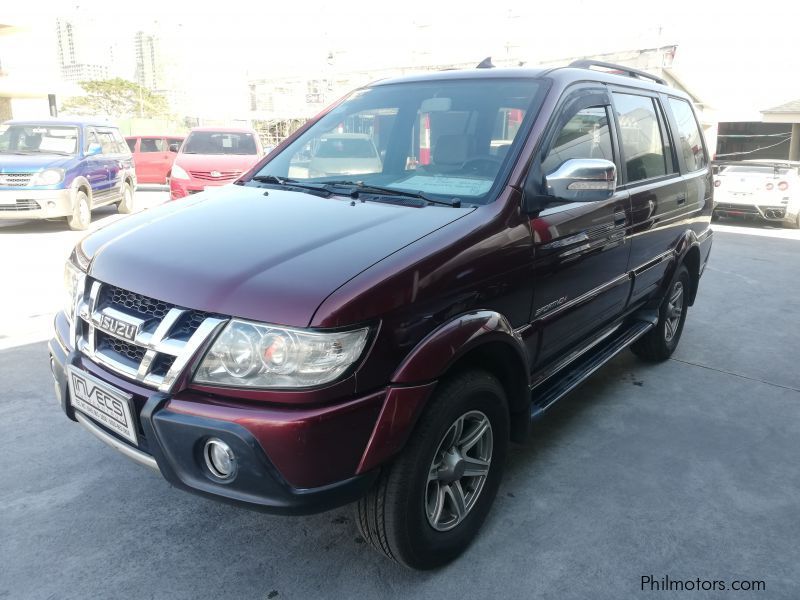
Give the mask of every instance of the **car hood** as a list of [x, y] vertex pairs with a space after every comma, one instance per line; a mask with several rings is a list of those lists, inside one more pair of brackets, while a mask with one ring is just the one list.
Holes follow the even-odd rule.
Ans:
[[213, 170], [224, 171], [229, 171], [234, 170], [245, 172], [260, 158], [256, 155], [212, 155], [179, 153], [175, 159], [175, 163], [187, 171], [191, 170], [196, 171], [209, 171]]
[[48, 168], [54, 168], [64, 166], [76, 157], [51, 154], [34, 154], [28, 155], [6, 154], [0, 154], [0, 173], [21, 173], [36, 172]]
[[91, 260], [90, 275], [98, 280], [183, 307], [285, 325], [307, 327], [321, 302], [343, 284], [390, 254], [469, 213], [473, 209], [432, 206], [421, 208], [336, 197], [324, 198], [303, 193], [231, 185], [212, 195], [203, 193], [122, 219], [92, 234], [82, 242], [81, 250]]

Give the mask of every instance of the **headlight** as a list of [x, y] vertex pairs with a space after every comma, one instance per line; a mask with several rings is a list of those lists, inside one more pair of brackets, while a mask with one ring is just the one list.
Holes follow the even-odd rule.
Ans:
[[260, 324], [234, 319], [226, 327], [206, 354], [194, 376], [195, 383], [241, 387], [264, 388], [299, 388], [317, 386], [335, 380], [361, 357], [368, 337], [368, 328], [339, 332], [317, 332]]
[[189, 174], [181, 167], [177, 165], [173, 164], [171, 171], [170, 177], [176, 179], [190, 180]]
[[65, 264], [64, 276], [65, 298], [64, 312], [70, 321], [74, 320], [76, 304], [79, 298], [82, 294], [85, 281], [85, 275], [69, 259]]
[[35, 174], [31, 180], [30, 185], [35, 186], [50, 185], [54, 185], [62, 182], [65, 175], [65, 169], [46, 169]]

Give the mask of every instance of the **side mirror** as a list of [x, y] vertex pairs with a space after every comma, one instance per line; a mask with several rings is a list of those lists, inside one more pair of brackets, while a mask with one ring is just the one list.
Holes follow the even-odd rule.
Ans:
[[101, 144], [97, 143], [90, 143], [86, 152], [86, 156], [92, 156], [97, 155], [102, 153], [102, 148]]
[[169, 152], [176, 153], [179, 151], [179, 144], [177, 143], [172, 143], [170, 144], [169, 145]]
[[545, 183], [548, 195], [563, 201], [590, 202], [608, 199], [614, 194], [616, 187], [616, 167], [613, 162], [603, 159], [569, 159], [553, 172], [545, 176]]

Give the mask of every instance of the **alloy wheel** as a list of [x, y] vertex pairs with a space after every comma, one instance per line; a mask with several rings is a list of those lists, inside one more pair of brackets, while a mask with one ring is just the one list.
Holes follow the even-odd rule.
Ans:
[[671, 291], [666, 309], [665, 328], [665, 341], [670, 343], [675, 336], [680, 325], [681, 317], [683, 310], [683, 303], [684, 289], [682, 281], [677, 281]]

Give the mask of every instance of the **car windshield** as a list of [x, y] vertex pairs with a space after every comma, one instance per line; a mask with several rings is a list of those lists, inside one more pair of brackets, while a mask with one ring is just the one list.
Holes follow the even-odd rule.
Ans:
[[42, 154], [75, 155], [77, 150], [78, 128], [74, 126], [66, 126], [46, 124], [27, 123], [0, 126], [0, 153], [7, 154]]
[[190, 133], [181, 152], [191, 154], [219, 155], [223, 154], [242, 155], [257, 155], [257, 150], [253, 134], [244, 132], [227, 132], [195, 131]]
[[490, 201], [494, 184], [501, 181], [524, 138], [531, 119], [540, 105], [544, 86], [541, 80], [510, 78], [483, 78], [442, 81], [399, 83], [379, 85], [358, 90], [313, 125], [255, 173], [255, 180], [272, 177], [312, 183], [350, 182], [424, 194], [428, 197], [457, 198], [466, 203], [481, 204]]

